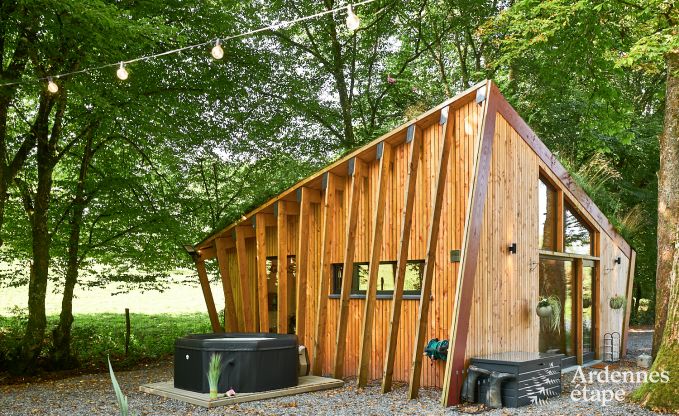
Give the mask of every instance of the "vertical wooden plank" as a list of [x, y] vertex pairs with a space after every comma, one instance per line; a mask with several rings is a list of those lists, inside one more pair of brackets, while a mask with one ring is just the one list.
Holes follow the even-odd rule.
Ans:
[[583, 267], [583, 262], [581, 258], [575, 258], [575, 296], [576, 320], [575, 319], [576, 333], [575, 339], [576, 343], [576, 361], [578, 365], [583, 365], [583, 303], [582, 299], [583, 283], [583, 276], [584, 272]]
[[206, 304], [213, 332], [222, 332], [222, 328], [220, 324], [214, 301], [210, 287], [205, 267], [204, 260], [195, 257], [195, 262], [199, 279]]
[[621, 357], [624, 358], [627, 353], [627, 347], [629, 332], [629, 324], [632, 305], [633, 287], [635, 273], [636, 251], [632, 250], [629, 263], [627, 283], [626, 298], [627, 302], [625, 312], [625, 316], [623, 324]]
[[449, 107], [441, 110], [440, 122], [442, 129], [442, 147], [436, 173], [434, 193], [432, 200], [432, 206], [431, 217], [428, 229], [426, 254], [420, 301], [411, 366], [408, 395], [409, 399], [417, 398], [420, 384], [423, 352], [428, 320], [431, 290], [435, 266], [436, 255], [445, 187], [447, 177], [449, 156], [453, 140], [454, 114], [449, 114]]
[[288, 251], [288, 235], [287, 212], [287, 204], [283, 201], [276, 202], [277, 238], [277, 278], [278, 284], [277, 303], [278, 307], [277, 320], [277, 330], [279, 334], [287, 334], [288, 330], [288, 265], [287, 261]]
[[372, 333], [375, 311], [377, 280], [383, 236], [384, 209], [386, 193], [390, 176], [392, 156], [392, 148], [388, 143], [382, 142], [378, 147], [378, 157], [380, 157], [379, 174], [377, 186], [372, 227], [372, 238], [371, 242], [369, 260], [368, 283], [360, 341], [358, 375], [357, 384], [364, 387], [367, 383], [371, 351]]
[[451, 345], [444, 375], [444, 382], [441, 400], [444, 407], [459, 403], [465, 364], [466, 347], [471, 307], [480, 243], [480, 237], [489, 176], [493, 139], [494, 139], [498, 97], [500, 93], [492, 82], [488, 82], [486, 87], [482, 126], [477, 140], [479, 144], [474, 160], [474, 164], [469, 190], [461, 256], [461, 262], [458, 273], [453, 310], [453, 317], [450, 332]]
[[256, 214], [255, 219], [256, 254], [257, 270], [258, 294], [259, 326], [259, 332], [269, 332], [268, 288], [267, 281], [266, 256], [266, 220], [263, 214]]
[[245, 241], [245, 232], [252, 231], [249, 227], [243, 226], [239, 226], [235, 228], [235, 237], [237, 261], [240, 284], [240, 295], [242, 308], [243, 324], [242, 328], [247, 332], [255, 332], [254, 311], [251, 302], [251, 286], [248, 277], [248, 265]]
[[300, 205], [300, 209], [298, 227], [298, 240], [296, 254], [296, 276], [297, 280], [296, 291], [296, 332], [300, 344], [304, 343], [306, 332], [306, 300], [308, 295], [307, 288], [307, 279], [309, 259], [309, 249], [310, 229], [311, 201], [318, 203], [320, 199], [318, 191], [305, 187], [300, 187], [298, 194], [298, 201]]
[[395, 285], [391, 311], [391, 317], [388, 331], [382, 383], [382, 393], [390, 392], [392, 387], [393, 372], [401, 314], [401, 307], [404, 288], [404, 280], [409, 248], [417, 180], [417, 175], [422, 143], [422, 131], [414, 124], [409, 127], [406, 141], [410, 143], [408, 157], [407, 174], [404, 192], [400, 237], [397, 255], [397, 263], [395, 277]]
[[362, 191], [363, 175], [363, 161], [355, 157], [350, 164], [350, 170], [349, 174], [351, 178], [349, 200], [348, 217], [346, 222], [345, 239], [345, 249], [343, 261], [343, 275], [337, 323], [337, 330], [335, 346], [334, 366], [333, 377], [337, 379], [343, 378], [346, 343], [348, 312], [350, 295], [351, 291], [353, 267], [356, 244], [356, 228], [358, 216], [358, 209], [359, 195]]
[[312, 374], [317, 375], [322, 375], [322, 358], [324, 337], [327, 321], [327, 316], [328, 290], [331, 277], [331, 270], [330, 262], [333, 236], [331, 231], [334, 218], [334, 210], [336, 191], [336, 176], [328, 171], [324, 176], [325, 193], [322, 208], [321, 242], [320, 246], [321, 250], [316, 308], [316, 322], [313, 341], [313, 351]]
[[239, 322], [236, 310], [232, 287], [230, 280], [228, 263], [226, 249], [227, 251], [227, 240], [224, 238], [215, 238], [215, 249], [223, 288], [225, 303], [225, 330], [227, 329], [232, 332], [237, 332], [242, 329]]

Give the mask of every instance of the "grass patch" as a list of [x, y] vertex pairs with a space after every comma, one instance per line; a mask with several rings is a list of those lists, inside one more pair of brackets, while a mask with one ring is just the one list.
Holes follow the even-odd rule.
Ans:
[[[117, 362], [117, 368], [131, 367], [143, 362], [156, 360], [170, 356], [174, 351], [174, 343], [177, 338], [193, 333], [202, 333], [211, 332], [210, 322], [206, 313], [168, 314], [130, 314], [131, 328], [128, 356], [125, 355], [125, 318], [123, 314], [99, 313], [75, 315], [72, 330], [72, 345], [71, 349], [83, 367], [106, 368], [106, 356], [111, 355], [111, 360]], [[9, 354], [17, 348], [24, 332], [26, 317], [24, 312], [16, 313], [12, 316], [0, 316], [0, 369], [5, 369]], [[47, 319], [47, 328], [45, 336], [46, 344], [42, 355], [46, 357], [50, 347], [52, 330], [58, 323], [59, 315], [49, 315]]]

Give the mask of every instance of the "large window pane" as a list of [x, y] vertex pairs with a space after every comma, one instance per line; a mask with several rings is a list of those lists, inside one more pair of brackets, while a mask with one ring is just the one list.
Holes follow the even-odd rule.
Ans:
[[538, 195], [539, 203], [539, 245], [540, 249], [556, 251], [556, 231], [557, 220], [556, 216], [557, 208], [557, 200], [556, 191], [548, 184], [540, 178], [539, 183], [539, 191]]
[[592, 254], [591, 244], [592, 234], [590, 230], [579, 218], [573, 211], [571, 207], [567, 206], [565, 208], [565, 239], [565, 251], [569, 253], [589, 255]]
[[[278, 290], [278, 256], [266, 257], [267, 285], [267, 291], [269, 320], [270, 332], [277, 332]], [[296, 292], [296, 256], [287, 256], [288, 267], [288, 329], [290, 333], [294, 333], [295, 328]]]
[[555, 329], [550, 323], [549, 318], [540, 318], [539, 348], [540, 352], [562, 353], [569, 357], [575, 355], [575, 336], [574, 325], [576, 321], [573, 301], [574, 285], [574, 261], [566, 260], [540, 257], [539, 293], [540, 297], [556, 296], [559, 300], [561, 307], [558, 323]]

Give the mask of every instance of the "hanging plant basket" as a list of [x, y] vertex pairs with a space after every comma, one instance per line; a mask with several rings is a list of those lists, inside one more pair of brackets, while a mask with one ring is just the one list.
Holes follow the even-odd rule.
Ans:
[[536, 309], [536, 313], [541, 319], [541, 323], [545, 329], [555, 332], [560, 332], [561, 307], [561, 303], [558, 297], [554, 295], [547, 297], [542, 297], [538, 303]]
[[611, 308], [612, 309], [616, 310], [623, 309], [625, 305], [626, 301], [626, 297], [617, 295], [615, 296], [610, 298], [609, 304]]
[[539, 317], [542, 318], [547, 318], [551, 316], [552, 314], [552, 309], [551, 305], [547, 305], [543, 306], [538, 305], [536, 308], [536, 312]]

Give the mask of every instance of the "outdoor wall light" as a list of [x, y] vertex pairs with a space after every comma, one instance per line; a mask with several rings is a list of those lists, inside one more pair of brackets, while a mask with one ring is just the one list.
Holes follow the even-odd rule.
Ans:
[[619, 264], [621, 264], [621, 257], [619, 256], [615, 259], [614, 263]]
[[512, 243], [512, 244], [508, 246], [508, 252], [512, 254], [516, 254], [517, 252], [517, 245], [516, 243]]

